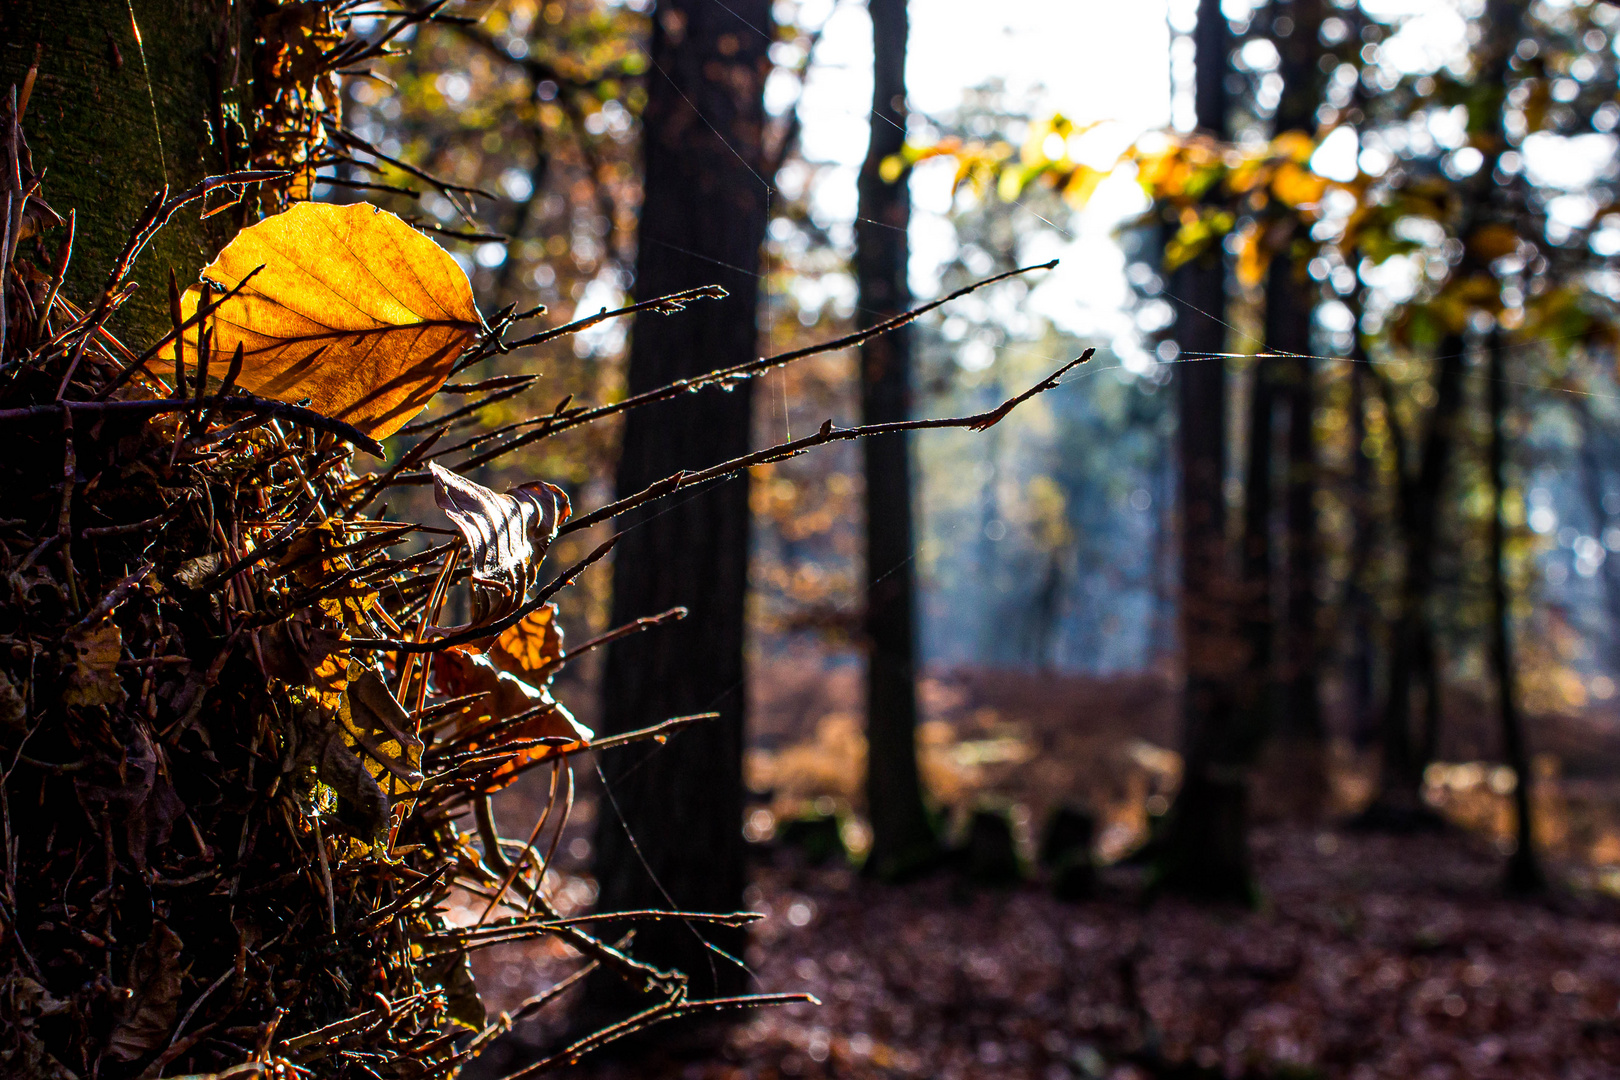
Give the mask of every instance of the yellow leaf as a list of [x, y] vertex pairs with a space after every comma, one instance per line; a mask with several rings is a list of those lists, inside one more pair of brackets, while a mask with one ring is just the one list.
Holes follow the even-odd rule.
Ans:
[[72, 636], [68, 641], [71, 666], [62, 700], [68, 706], [116, 706], [123, 702], [125, 693], [115, 668], [122, 651], [121, 631], [116, 624], [107, 621], [95, 628]]
[[1064, 198], [1075, 206], [1083, 208], [1094, 194], [1104, 179], [1108, 176], [1107, 172], [1081, 165], [1072, 173], [1063, 191]]
[[343, 741], [359, 755], [364, 766], [391, 801], [416, 791], [423, 781], [420, 766], [424, 743], [414, 733], [412, 721], [375, 671], [367, 670], [348, 685], [340, 714]]
[[[378, 439], [390, 435], [418, 413], [448, 377], [456, 358], [483, 328], [466, 275], [448, 253], [394, 215], [363, 203], [342, 206], [303, 203], [240, 232], [201, 276], [226, 291], [263, 266], [242, 291], [224, 302], [206, 323], [213, 333], [211, 374], [219, 375], [239, 344], [244, 350], [238, 385], [249, 392], [286, 401], [308, 399], [313, 410], [343, 421]], [[198, 308], [203, 289], [194, 285], [183, 298], [183, 315], [189, 319]], [[196, 365], [196, 335], [188, 333], [184, 348], [188, 364]]]
[[1317, 149], [1317, 142], [1305, 131], [1291, 130], [1278, 135], [1271, 141], [1271, 154], [1301, 165], [1309, 161]]

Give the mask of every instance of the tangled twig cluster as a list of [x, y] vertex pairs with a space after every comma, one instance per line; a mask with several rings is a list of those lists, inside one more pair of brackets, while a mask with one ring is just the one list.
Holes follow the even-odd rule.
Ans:
[[[0, 283], [0, 575], [0, 1060], [9, 1074], [154, 1078], [172, 1072], [429, 1078], [452, 1075], [495, 1037], [557, 999], [567, 982], [492, 1020], [485, 1013], [466, 963], [470, 951], [497, 943], [555, 935], [583, 956], [580, 972], [607, 965], [647, 991], [650, 1006], [524, 1070], [530, 1076], [667, 1017], [804, 998], [797, 995], [694, 1001], [683, 975], [635, 960], [624, 924], [666, 918], [736, 925], [750, 915], [647, 911], [564, 917], [548, 898], [546, 870], [572, 800], [571, 755], [669, 735], [703, 717], [680, 717], [597, 741], [549, 694], [551, 676], [582, 652], [682, 614], [653, 615], [565, 652], [551, 599], [614, 546], [612, 538], [541, 585], [540, 565], [557, 534], [608, 521], [629, 507], [870, 429], [834, 429], [660, 483], [574, 518], [561, 491], [539, 483], [496, 494], [454, 472], [625, 409], [746, 378], [909, 321], [927, 307], [862, 334], [596, 407], [561, 405], [527, 422], [447, 450], [434, 449], [451, 426], [532, 383], [528, 377], [444, 388], [472, 400], [416, 430], [422, 437], [378, 472], [362, 469], [355, 452], [383, 453], [369, 431], [289, 400], [243, 392], [244, 353], [219, 350], [220, 312], [253, 274], [186, 314], [173, 285], [173, 330], [144, 349], [124, 344], [111, 327], [139, 252], [173, 215], [214, 193], [285, 179], [276, 171], [233, 172], [151, 200], [98, 294], [81, 306], [62, 293], [75, 228], [46, 205], [29, 163], [16, 94], [4, 119]], [[491, 796], [531, 769], [550, 769], [550, 799], [525, 842], [498, 837], [488, 808]], [[533, 312], [506, 311], [485, 322], [454, 368], [569, 333], [615, 312], [509, 343], [504, 335]], [[448, 522], [389, 522], [373, 509], [391, 486], [432, 482]], [[989, 426], [1024, 398], [1056, 385], [1056, 377], [983, 415], [880, 427]], [[442, 908], [453, 889], [484, 901], [475, 925], [449, 926]], [[472, 623], [440, 626], [448, 595], [470, 588]], [[670, 315], [715, 289], [636, 305]], [[447, 470], [434, 458], [470, 451]]]

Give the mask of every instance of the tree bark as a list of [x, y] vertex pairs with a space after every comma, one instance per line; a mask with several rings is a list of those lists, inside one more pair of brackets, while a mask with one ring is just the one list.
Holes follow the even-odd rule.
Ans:
[[[1252, 372], [1247, 435], [1247, 456], [1244, 492], [1241, 570], [1245, 593], [1246, 631], [1250, 652], [1245, 678], [1245, 706], [1250, 715], [1249, 723], [1257, 730], [1269, 729], [1274, 696], [1272, 692], [1276, 607], [1275, 571], [1271, 538], [1275, 510], [1273, 489], [1276, 395], [1273, 359], [1256, 360]], [[1268, 318], [1266, 352], [1278, 348], [1271, 340]]]
[[1375, 714], [1375, 645], [1372, 628], [1376, 612], [1367, 579], [1376, 541], [1376, 525], [1373, 515], [1374, 476], [1372, 459], [1365, 449], [1367, 434], [1367, 358], [1360, 333], [1361, 298], [1358, 292], [1350, 306], [1357, 320], [1351, 353], [1349, 410], [1353, 460], [1350, 479], [1352, 532], [1346, 590], [1346, 603], [1350, 635], [1346, 687], [1351, 724], [1351, 741], [1362, 749], [1375, 743], [1378, 729]]
[[[1416, 478], [1410, 478], [1400, 469], [1398, 518], [1406, 550], [1406, 563], [1391, 622], [1389, 679], [1382, 726], [1383, 756], [1378, 797], [1362, 819], [1366, 825], [1404, 829], [1435, 822], [1435, 817], [1421, 802], [1423, 771], [1438, 742], [1444, 683], [1432, 618], [1434, 569], [1446, 475], [1454, 448], [1463, 399], [1462, 380], [1467, 340], [1460, 328], [1442, 338], [1435, 353], [1435, 397]], [[1486, 9], [1480, 35], [1482, 62], [1476, 84], [1491, 95], [1484, 161], [1478, 171], [1462, 185], [1462, 212], [1455, 231], [1465, 241], [1464, 255], [1452, 273], [1456, 281], [1489, 271], [1468, 240], [1480, 226], [1507, 215], [1506, 189], [1492, 181], [1500, 154], [1508, 65], [1522, 28], [1523, 6], [1514, 0], [1491, 0]], [[1413, 736], [1411, 694], [1418, 685], [1424, 686], [1428, 722], [1421, 736]], [[1394, 417], [1392, 391], [1387, 381], [1381, 384]]]
[[[1185, 671], [1183, 733], [1184, 775], [1159, 854], [1158, 883], [1165, 890], [1203, 898], [1246, 901], [1251, 895], [1246, 838], [1247, 817], [1246, 752], [1240, 733], [1233, 686], [1248, 663], [1225, 537], [1226, 373], [1223, 360], [1192, 360], [1177, 368], [1182, 535], [1182, 625]], [[1220, 246], [1173, 273], [1168, 291], [1179, 301], [1176, 334], [1183, 354], [1225, 352], [1226, 277]], [[1196, 32], [1196, 108], [1199, 127], [1219, 139], [1228, 133], [1228, 100], [1224, 82], [1230, 64], [1231, 34], [1218, 0], [1200, 0]]]
[[[605, 664], [602, 727], [611, 735], [678, 715], [713, 710], [722, 715], [647, 751], [611, 754], [602, 762], [608, 795], [597, 823], [597, 865], [603, 909], [662, 908], [728, 912], [740, 906], [744, 879], [742, 755], [744, 735], [744, 611], [749, 549], [748, 483], [746, 473], [688, 498], [620, 518], [618, 528], [632, 527], [615, 554], [612, 612], [615, 625], [680, 604], [691, 612], [679, 623], [611, 645]], [[645, 313], [632, 324], [628, 380], [631, 393], [757, 357], [757, 269], [765, 227], [767, 187], [759, 176], [770, 5], [766, 0], [742, 0], [730, 9], [700, 0], [665, 0], [654, 15], [643, 139], [645, 178], [635, 289], [638, 301], [718, 281], [731, 295], [672, 316]], [[728, 392], [707, 391], [633, 412], [627, 418], [616, 484], [623, 495], [677, 470], [700, 468], [747, 452], [750, 434], [750, 382]], [[671, 922], [641, 929], [634, 952], [653, 963], [689, 973], [694, 997], [742, 990], [746, 973], [706, 947], [700, 937], [735, 955], [744, 934]], [[596, 984], [597, 1001], [634, 1005], [639, 996], [608, 978]]]
[[1505, 469], [1506, 447], [1503, 428], [1508, 405], [1505, 369], [1505, 344], [1498, 330], [1488, 342], [1488, 405], [1490, 433], [1488, 463], [1492, 493], [1489, 566], [1492, 604], [1490, 657], [1496, 673], [1504, 755], [1517, 778], [1513, 793], [1516, 819], [1516, 845], [1508, 865], [1507, 882], [1509, 890], [1520, 894], [1540, 891], [1546, 884], [1534, 849], [1534, 826], [1530, 794], [1532, 775], [1517, 698], [1518, 691], [1513, 645], [1511, 603], [1505, 569]]
[[[240, 24], [233, 24], [229, 5], [157, 0], [9, 0], [0, 6], [0, 95], [21, 87], [37, 58], [38, 69], [24, 117], [35, 173], [48, 173], [42, 191], [49, 204], [76, 211], [76, 237], [63, 293], [80, 302], [98, 295], [136, 220], [151, 197], [167, 183], [174, 192], [190, 186], [222, 164], [209, 128], [218, 101], [229, 91], [240, 100], [232, 75], [249, 70], [241, 54]], [[134, 340], [157, 336], [170, 325], [165, 280], [171, 268], [182, 282], [194, 280], [227, 230], [223, 221], [208, 229], [194, 207], [179, 212], [146, 248], [133, 269], [141, 290], [121, 307], [111, 326]]]
[[[909, 435], [900, 433], [862, 441], [866, 491], [866, 599], [868, 776], [865, 790], [874, 839], [866, 867], [878, 877], [899, 878], [930, 864], [937, 853], [936, 836], [923, 802], [915, 749], [917, 655]], [[908, 308], [911, 299], [908, 283], [909, 170], [888, 181], [881, 175], [883, 160], [901, 152], [906, 132], [905, 71], [908, 26], [905, 0], [869, 0], [874, 52], [874, 84], [869, 149], [860, 175], [855, 261], [859, 293], [857, 325], [863, 329]], [[868, 424], [907, 420], [910, 414], [911, 334], [907, 327], [864, 343], [860, 350], [861, 422]]]
[[[1316, 400], [1310, 331], [1320, 292], [1305, 270], [1297, 244], [1306, 239], [1291, 230], [1282, 249], [1276, 253], [1270, 266], [1266, 304], [1266, 341], [1273, 351], [1290, 354], [1276, 363], [1281, 402], [1287, 416], [1286, 471], [1282, 502], [1285, 550], [1280, 628], [1277, 653], [1275, 711], [1271, 734], [1277, 739], [1304, 799], [1300, 808], [1307, 813], [1318, 807], [1308, 805], [1324, 791], [1323, 731], [1318, 685], [1317, 525], [1315, 503], [1318, 473], [1313, 421]], [[1284, 7], [1289, 24], [1274, 23], [1284, 85], [1274, 124], [1277, 132], [1315, 132], [1315, 110], [1321, 98], [1318, 36], [1323, 14], [1321, 0], [1293, 0]]]
[[1405, 568], [1397, 590], [1390, 634], [1390, 669], [1382, 727], [1382, 755], [1379, 796], [1365, 822], [1407, 829], [1432, 819], [1420, 799], [1428, 738], [1415, 737], [1412, 719], [1412, 695], [1417, 685], [1425, 685], [1431, 719], [1438, 717], [1441, 688], [1427, 610], [1434, 585], [1434, 560], [1442, 507], [1441, 501], [1461, 408], [1465, 340], [1459, 335], [1449, 335], [1440, 342], [1436, 354], [1435, 397], [1416, 478], [1401, 477], [1399, 516], [1406, 549]]

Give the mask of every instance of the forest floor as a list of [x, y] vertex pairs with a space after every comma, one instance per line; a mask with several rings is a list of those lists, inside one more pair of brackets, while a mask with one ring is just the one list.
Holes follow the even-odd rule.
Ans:
[[[769, 916], [756, 927], [748, 959], [761, 990], [813, 992], [823, 1003], [762, 1010], [734, 1025], [708, 1054], [635, 1061], [589, 1060], [571, 1073], [599, 1080], [868, 1077], [969, 1078], [1192, 1077], [1591, 1078], [1620, 1076], [1620, 904], [1594, 893], [1561, 890], [1539, 901], [1510, 900], [1499, 889], [1503, 861], [1488, 845], [1457, 832], [1398, 837], [1273, 826], [1256, 832], [1252, 844], [1262, 900], [1256, 910], [1200, 908], [1169, 900], [1143, 904], [1141, 873], [1124, 866], [1104, 870], [1095, 899], [1064, 904], [1035, 884], [1001, 890], [970, 887], [947, 873], [905, 886], [876, 885], [844, 869], [806, 869], [783, 851], [756, 872], [749, 905]], [[507, 985], [561, 977], [578, 961], [559, 953], [483, 959], [480, 974]], [[531, 1060], [559, 1036], [550, 1028], [501, 1044], [477, 1072], [493, 1076]], [[505, 977], [490, 965], [522, 963], [522, 978]]]

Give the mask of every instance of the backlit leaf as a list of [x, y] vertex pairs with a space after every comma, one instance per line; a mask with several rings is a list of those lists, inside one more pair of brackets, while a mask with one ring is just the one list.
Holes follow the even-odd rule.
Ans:
[[429, 463], [437, 504], [460, 530], [468, 546], [472, 568], [473, 601], [472, 626], [480, 626], [511, 614], [523, 605], [527, 593], [536, 581], [539, 565], [560, 526], [570, 514], [569, 501], [561, 489], [543, 482], [528, 483], [502, 495], [433, 463]]
[[367, 670], [348, 686], [341, 715], [344, 742], [359, 754], [368, 771], [391, 801], [418, 789], [422, 781], [420, 764], [424, 744], [413, 732], [414, 724], [375, 671]]
[[1284, 162], [1277, 170], [1272, 179], [1271, 191], [1283, 203], [1294, 208], [1315, 206], [1321, 199], [1326, 189], [1326, 182], [1323, 178], [1292, 162]]
[[[286, 401], [308, 400], [313, 410], [348, 423], [379, 439], [393, 433], [419, 412], [447, 378], [458, 355], [483, 329], [466, 274], [448, 253], [394, 215], [363, 203], [342, 206], [304, 202], [240, 232], [201, 276], [226, 291], [263, 266], [242, 291], [223, 302], [207, 323], [213, 334], [213, 353], [228, 356], [241, 345], [244, 363], [236, 383], [249, 392]], [[203, 288], [195, 285], [183, 297], [183, 317], [196, 314]], [[185, 357], [195, 367], [196, 337], [186, 334]]]
[[489, 650], [490, 659], [498, 667], [519, 677], [534, 681], [556, 665], [563, 655], [563, 634], [557, 619], [557, 605], [546, 604], [503, 632]]

